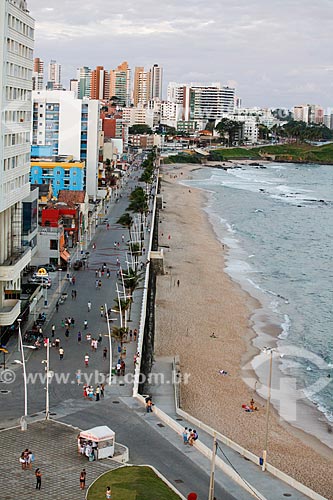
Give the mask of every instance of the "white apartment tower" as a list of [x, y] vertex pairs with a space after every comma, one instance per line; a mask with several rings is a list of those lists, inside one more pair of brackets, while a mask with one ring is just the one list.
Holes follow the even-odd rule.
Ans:
[[30, 149], [31, 103], [34, 35], [34, 21], [29, 15], [25, 0], [1, 0], [0, 5], [0, 54], [2, 63], [0, 67], [0, 96], [1, 102], [0, 147], [0, 334], [6, 326], [13, 324], [19, 315], [21, 306], [19, 298], [19, 291], [21, 287], [21, 272], [29, 263], [31, 259], [31, 249], [22, 250], [22, 202], [30, 193], [29, 173], [30, 169]]
[[51, 60], [49, 64], [48, 71], [48, 88], [51, 90], [62, 90], [61, 77], [61, 65], [56, 62], [55, 60]]
[[149, 99], [153, 99], [151, 100], [157, 99], [161, 101], [162, 99], [162, 92], [163, 72], [163, 68], [158, 66], [158, 64], [154, 64], [152, 68], [149, 71]]

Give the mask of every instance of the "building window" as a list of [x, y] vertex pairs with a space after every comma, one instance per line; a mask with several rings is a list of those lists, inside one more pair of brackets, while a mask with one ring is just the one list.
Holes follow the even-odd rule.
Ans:
[[58, 250], [58, 240], [50, 240], [50, 250]]

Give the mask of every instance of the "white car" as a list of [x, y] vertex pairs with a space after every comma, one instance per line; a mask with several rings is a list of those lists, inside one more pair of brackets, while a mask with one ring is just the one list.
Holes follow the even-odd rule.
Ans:
[[50, 288], [52, 284], [51, 279], [48, 277], [37, 276], [33, 276], [29, 281], [29, 283], [43, 285], [43, 288]]

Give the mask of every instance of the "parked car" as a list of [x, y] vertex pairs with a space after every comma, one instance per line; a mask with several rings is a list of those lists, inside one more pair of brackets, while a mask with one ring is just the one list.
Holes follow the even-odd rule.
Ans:
[[43, 286], [43, 288], [50, 288], [52, 284], [51, 280], [49, 277], [33, 276], [32, 278], [28, 280], [29, 283], [34, 284], [38, 284]]
[[57, 267], [55, 265], [51, 264], [44, 264], [46, 265], [39, 266], [39, 268], [43, 268], [48, 272], [53, 272], [57, 271]]

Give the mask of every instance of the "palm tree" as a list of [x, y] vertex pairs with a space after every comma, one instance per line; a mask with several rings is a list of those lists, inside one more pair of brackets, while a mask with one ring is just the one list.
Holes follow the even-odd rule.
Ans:
[[124, 337], [127, 333], [128, 329], [123, 327], [119, 327], [113, 326], [111, 335], [120, 345], [120, 357], [122, 360]]
[[126, 212], [118, 219], [117, 224], [119, 224], [122, 226], [127, 228], [129, 232], [129, 238], [131, 242], [131, 227], [133, 223], [133, 219], [129, 213], [127, 212]]

